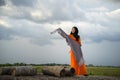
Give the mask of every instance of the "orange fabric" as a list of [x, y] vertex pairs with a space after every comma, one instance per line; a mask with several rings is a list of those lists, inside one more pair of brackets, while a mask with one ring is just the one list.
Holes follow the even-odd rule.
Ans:
[[[83, 75], [87, 74], [86, 65], [84, 64], [83, 63], [80, 67], [78, 64], [75, 58], [74, 54], [72, 50], [70, 50], [70, 55], [71, 61], [70, 62], [71, 68], [72, 66], [75, 70], [75, 74], [78, 75]], [[75, 37], [74, 36], [70, 34], [69, 37], [76, 41]], [[81, 41], [79, 37], [79, 40], [77, 41], [81, 46]]]

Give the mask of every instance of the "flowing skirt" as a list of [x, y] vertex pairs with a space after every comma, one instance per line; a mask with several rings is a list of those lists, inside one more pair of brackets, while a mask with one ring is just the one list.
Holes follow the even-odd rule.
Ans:
[[70, 60], [71, 58], [70, 62], [70, 66], [74, 68], [75, 70], [75, 75], [83, 75], [87, 74], [86, 65], [83, 63], [80, 67], [78, 64], [75, 58], [73, 51], [71, 49], [70, 54]]

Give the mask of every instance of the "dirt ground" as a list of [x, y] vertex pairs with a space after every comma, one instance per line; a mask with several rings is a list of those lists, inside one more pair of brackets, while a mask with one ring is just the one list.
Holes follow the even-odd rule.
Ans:
[[66, 77], [56, 77], [50, 76], [39, 74], [35, 76], [19, 76], [15, 77], [15, 76], [4, 75], [0, 75], [0, 80], [120, 80], [120, 77], [114, 77], [100, 76], [80, 76]]

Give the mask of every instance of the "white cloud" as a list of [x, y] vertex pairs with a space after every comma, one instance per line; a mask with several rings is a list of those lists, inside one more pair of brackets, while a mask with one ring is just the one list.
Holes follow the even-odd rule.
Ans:
[[52, 16], [52, 15], [48, 10], [46, 14], [45, 12], [39, 10], [35, 10], [34, 12], [34, 10], [30, 12], [30, 15], [33, 20], [37, 21], [41, 20], [45, 20], [50, 17]]
[[109, 13], [108, 14], [108, 15], [110, 18], [120, 20], [120, 9], [115, 9], [117, 10], [112, 11]]
[[101, 7], [90, 8], [86, 11], [95, 12], [108, 12], [109, 10], [109, 9], [103, 6], [99, 6]]
[[10, 24], [5, 21], [0, 19], [0, 26], [8, 28], [10, 27]]
[[115, 10], [111, 11], [104, 11], [106, 12], [102, 11], [104, 12], [100, 11], [102, 12], [91, 11], [86, 13], [86, 15], [88, 22], [91, 22], [95, 24], [99, 24], [104, 26], [107, 27], [114, 27], [112, 26], [117, 27], [119, 28], [120, 22], [119, 23], [120, 19], [120, 14], [119, 16], [120, 10], [118, 9]]

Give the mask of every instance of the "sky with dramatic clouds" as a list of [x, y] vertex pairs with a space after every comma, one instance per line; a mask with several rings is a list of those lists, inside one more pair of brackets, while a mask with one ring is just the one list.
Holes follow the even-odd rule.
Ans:
[[20, 62], [40, 64], [43, 63], [56, 63], [69, 64], [70, 60], [70, 57], [69, 52], [70, 48], [65, 41], [61, 36], [57, 34], [51, 35], [50, 32], [60, 27], [61, 28], [68, 34], [70, 33], [71, 29], [73, 26], [77, 26], [79, 30], [79, 35], [81, 36], [82, 44], [82, 49], [86, 64], [102, 65], [119, 66], [120, 66], [120, 33], [120, 1], [118, 0], [0, 0], [0, 63], [11, 63]]

